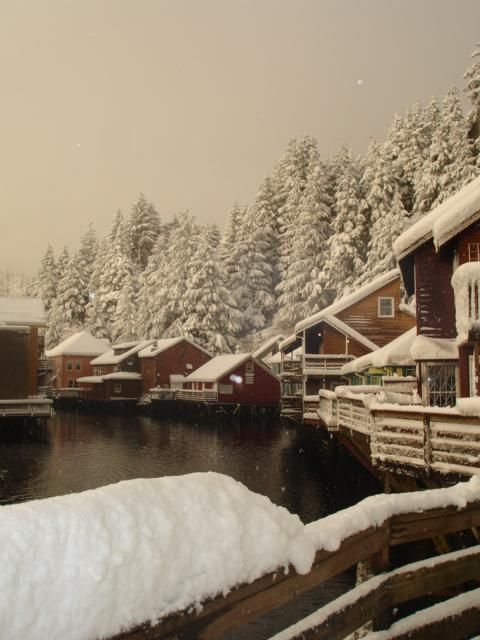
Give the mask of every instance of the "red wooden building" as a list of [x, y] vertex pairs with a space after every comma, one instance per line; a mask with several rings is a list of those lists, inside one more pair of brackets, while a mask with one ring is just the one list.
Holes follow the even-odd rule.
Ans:
[[0, 305], [0, 417], [8, 419], [15, 417], [49, 417], [51, 413], [51, 400], [39, 397], [39, 384], [42, 374], [40, 366], [40, 357], [43, 351], [43, 332], [46, 325], [46, 316], [43, 303], [40, 299], [30, 298], [7, 298], [1, 297]]
[[480, 290], [480, 178], [477, 178], [402, 234], [394, 244], [394, 248], [408, 295], [415, 295], [417, 324], [417, 337], [411, 351], [417, 365], [418, 390], [425, 404], [441, 406], [454, 405], [457, 397], [473, 396], [479, 394]]
[[142, 378], [142, 387], [144, 394], [153, 388], [169, 389], [178, 384], [179, 376], [187, 376], [196, 370], [212, 358], [211, 354], [200, 346], [184, 336], [157, 340], [139, 352], [140, 364], [140, 371]]
[[76, 388], [78, 378], [93, 375], [93, 370], [92, 359], [101, 355], [110, 350], [110, 346], [107, 340], [95, 338], [88, 331], [81, 331], [72, 335], [50, 350], [46, 351], [46, 356], [51, 361], [52, 367], [52, 385], [55, 389]]
[[248, 353], [238, 354], [221, 355], [214, 358], [187, 377], [183, 385], [183, 392], [177, 392], [177, 399], [216, 403], [226, 405], [255, 406], [275, 406], [279, 404], [280, 398], [280, 382], [278, 377], [264, 364]]

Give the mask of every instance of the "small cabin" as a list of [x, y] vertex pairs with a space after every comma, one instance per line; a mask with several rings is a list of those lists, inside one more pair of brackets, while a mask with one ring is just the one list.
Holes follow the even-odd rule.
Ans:
[[169, 389], [173, 386], [178, 387], [179, 376], [185, 378], [207, 362], [212, 358], [211, 354], [202, 347], [183, 335], [175, 338], [157, 339], [139, 352], [140, 366], [140, 371], [142, 378], [142, 388], [144, 394], [153, 388], [162, 389]]
[[184, 393], [177, 392], [177, 399], [207, 401], [225, 405], [266, 406], [278, 405], [280, 401], [280, 380], [265, 364], [254, 358], [250, 353], [222, 355], [215, 357], [187, 377], [183, 384]]
[[40, 366], [40, 358], [43, 354], [43, 334], [47, 319], [43, 303], [40, 299], [23, 297], [15, 298], [0, 297], [0, 415], [7, 418], [12, 416], [21, 417], [47, 417], [51, 415], [51, 401], [38, 397], [40, 384], [43, 376], [43, 372]]
[[74, 388], [78, 386], [77, 379], [83, 377], [93, 375], [93, 367], [91, 360], [105, 353], [110, 350], [110, 346], [107, 340], [96, 338], [86, 331], [82, 331], [73, 334], [58, 345], [50, 350], [46, 351], [46, 356], [51, 362], [51, 366], [53, 374], [52, 379], [52, 386], [56, 389]]

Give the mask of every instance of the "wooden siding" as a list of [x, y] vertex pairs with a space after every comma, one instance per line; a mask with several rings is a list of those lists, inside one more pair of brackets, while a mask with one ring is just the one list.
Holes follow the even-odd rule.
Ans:
[[142, 391], [141, 380], [106, 380], [100, 384], [80, 383], [81, 393], [80, 391], [81, 399], [98, 401], [103, 402], [111, 400], [113, 398], [139, 399]]
[[451, 280], [453, 268], [452, 263], [452, 250], [447, 251], [437, 254], [432, 240], [417, 249], [415, 253], [415, 279], [417, 322], [417, 333], [426, 336], [436, 338], [455, 338], [456, 334], [455, 323], [455, 310], [453, 290], [451, 286]]
[[468, 247], [469, 243], [480, 243], [480, 222], [478, 222], [465, 229], [456, 239], [458, 258], [459, 264], [463, 264], [470, 261], [469, 258], [469, 252]]
[[348, 344], [344, 335], [337, 330], [326, 323], [322, 323], [321, 331], [322, 331], [323, 338], [320, 352], [323, 354], [350, 354], [359, 357], [370, 352], [370, 349], [359, 343], [351, 337], [348, 337]]
[[[140, 358], [143, 387], [144, 393], [156, 386], [168, 386], [170, 383], [170, 375], [188, 375], [210, 360], [211, 356], [196, 346], [187, 341], [183, 341], [153, 357]], [[187, 365], [192, 365], [188, 370]]]
[[32, 356], [30, 354], [30, 334], [26, 331], [0, 330], [0, 399], [17, 399], [26, 398], [29, 394], [29, 387], [31, 383], [30, 376], [30, 361]]
[[[53, 384], [54, 388], [65, 388], [69, 386], [69, 380], [75, 381], [80, 377], [89, 376], [93, 375], [93, 368], [90, 363], [96, 356], [88, 355], [90, 356], [63, 355], [53, 358], [53, 370], [55, 378]], [[68, 370], [68, 363], [72, 363], [72, 369]], [[76, 370], [79, 364], [80, 369]]]
[[[383, 346], [416, 325], [415, 318], [399, 309], [399, 305], [401, 301], [400, 286], [400, 276], [398, 278], [360, 300], [346, 309], [336, 314], [339, 319], [379, 346]], [[378, 317], [378, 301], [380, 297], [394, 298], [394, 317]]]
[[[230, 403], [248, 405], [255, 405], [278, 404], [280, 401], [280, 381], [255, 363], [253, 371], [253, 384], [246, 384], [247, 375], [252, 372], [246, 372], [246, 365], [252, 360], [250, 360], [233, 370], [218, 382], [218, 403]], [[220, 392], [222, 385], [232, 385], [233, 389], [233, 394], [224, 394]], [[230, 377], [232, 375], [241, 377], [243, 382], [239, 384], [231, 381]]]

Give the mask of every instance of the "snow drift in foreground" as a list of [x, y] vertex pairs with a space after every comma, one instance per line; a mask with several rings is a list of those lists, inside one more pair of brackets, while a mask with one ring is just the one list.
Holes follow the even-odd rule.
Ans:
[[127, 481], [83, 493], [0, 507], [0, 640], [95, 640], [190, 607], [218, 594], [225, 594], [236, 585], [248, 582], [291, 563], [298, 573], [307, 573], [311, 567], [316, 549], [336, 550], [344, 539], [371, 526], [379, 525], [394, 514], [450, 506], [462, 507], [473, 500], [480, 500], [480, 476], [449, 488], [398, 495], [372, 496], [354, 506], [305, 526], [298, 517], [227, 476], [214, 473], [199, 473], [182, 476]]
[[309, 571], [314, 553], [312, 545], [305, 545], [303, 525], [298, 517], [275, 505], [266, 497], [253, 493], [237, 481], [217, 473], [200, 473], [183, 476], [127, 481], [82, 493], [0, 507], [0, 639], [5, 640], [89, 640], [114, 634], [148, 620], [153, 620], [228, 590], [237, 584], [251, 581], [264, 574], [292, 563], [299, 572]]

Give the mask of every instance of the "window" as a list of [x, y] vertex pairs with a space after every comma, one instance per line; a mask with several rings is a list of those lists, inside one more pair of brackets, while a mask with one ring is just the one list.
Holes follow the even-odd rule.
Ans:
[[73, 369], [73, 362], [71, 361], [67, 361], [67, 369], [68, 371], [72, 371]]
[[80, 371], [81, 369], [81, 363], [80, 361], [76, 361], [75, 365], [75, 369], [76, 371]]
[[114, 386], [114, 393], [121, 393], [122, 389], [122, 385], [118, 383], [115, 383]]
[[480, 243], [476, 242], [469, 242], [468, 245], [468, 260], [471, 261], [480, 261]]
[[422, 378], [423, 396], [428, 405], [441, 407], [454, 406], [456, 402], [457, 394], [457, 368], [455, 364], [443, 362], [429, 363], [422, 363]]
[[252, 362], [247, 362], [246, 365], [246, 372], [253, 372], [254, 368], [254, 363]]
[[68, 379], [68, 387], [71, 388], [75, 387], [75, 380], [71, 379]]
[[394, 317], [394, 297], [378, 297], [378, 317]]

